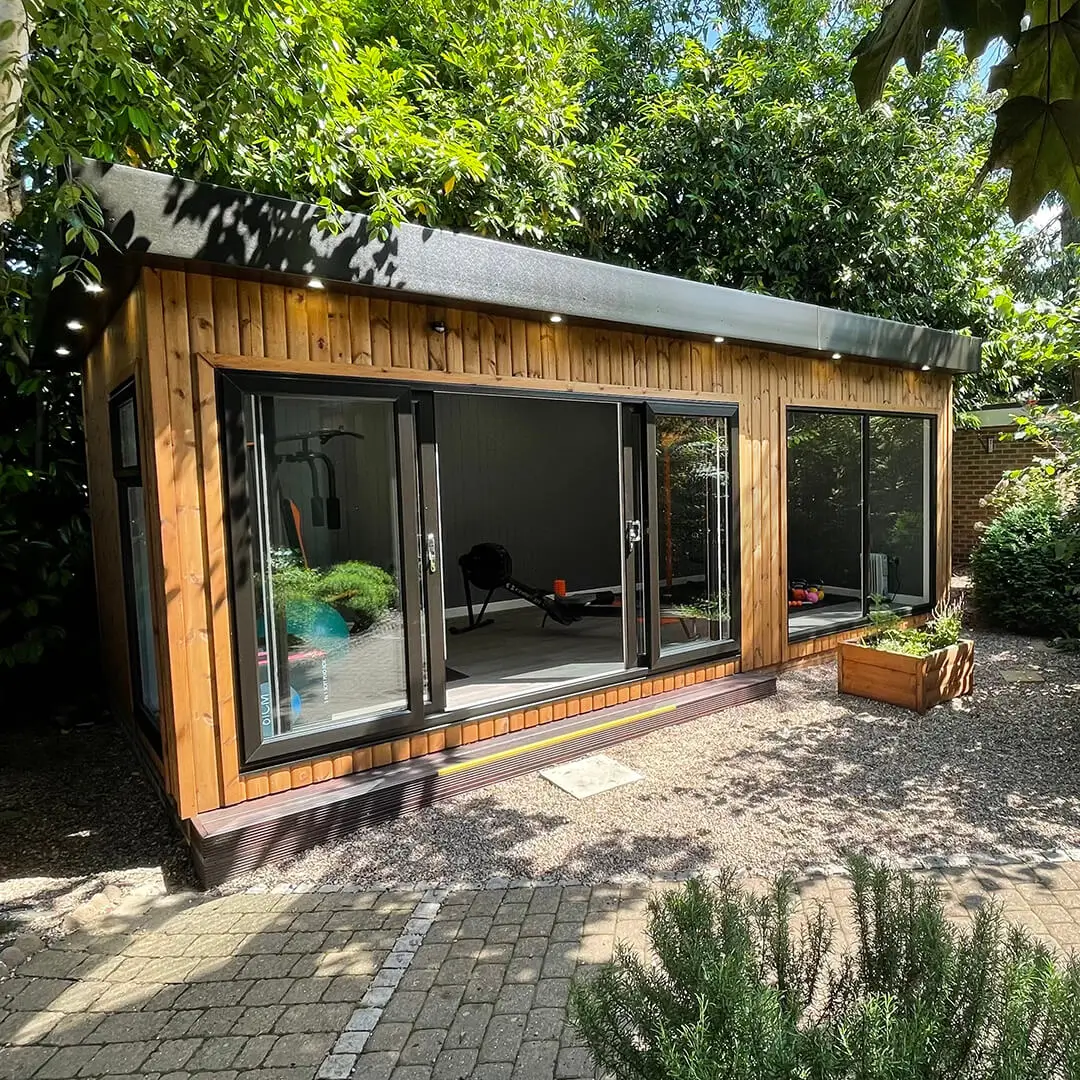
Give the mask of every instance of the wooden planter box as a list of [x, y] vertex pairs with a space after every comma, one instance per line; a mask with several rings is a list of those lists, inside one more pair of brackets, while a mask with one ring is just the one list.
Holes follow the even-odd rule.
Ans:
[[837, 647], [838, 691], [916, 710], [921, 714], [943, 701], [970, 694], [973, 688], [974, 641], [964, 640], [924, 657], [915, 657], [876, 649], [856, 643], [842, 643]]

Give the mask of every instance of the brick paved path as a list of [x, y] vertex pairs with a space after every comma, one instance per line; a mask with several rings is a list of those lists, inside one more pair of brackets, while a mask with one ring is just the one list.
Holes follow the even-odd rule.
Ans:
[[[169, 897], [145, 910], [119, 911], [92, 930], [77, 931], [36, 955], [0, 987], [0, 1080], [137, 1076], [160, 1080], [238, 1080], [313, 1080], [317, 1075], [368, 1080], [569, 1080], [593, 1076], [590, 1060], [565, 1020], [570, 980], [610, 957], [616, 940], [644, 945], [645, 886], [601, 886], [543, 886], [439, 892], [241, 894], [213, 899]], [[944, 891], [952, 915], [961, 920], [992, 895], [1013, 919], [1063, 949], [1080, 948], [1080, 862], [945, 869], [930, 873]], [[845, 929], [847, 882], [828, 876], [803, 882], [802, 895], [824, 900]]]

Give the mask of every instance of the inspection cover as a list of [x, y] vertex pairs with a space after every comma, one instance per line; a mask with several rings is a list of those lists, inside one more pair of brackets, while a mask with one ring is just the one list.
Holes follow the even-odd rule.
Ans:
[[541, 771], [540, 776], [579, 800], [610, 790], [643, 779], [642, 775], [626, 767], [606, 755], [593, 755], [562, 765]]

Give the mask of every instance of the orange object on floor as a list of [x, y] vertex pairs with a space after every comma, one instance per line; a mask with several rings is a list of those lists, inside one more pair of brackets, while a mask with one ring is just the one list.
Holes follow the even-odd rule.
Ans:
[[553, 583], [553, 592], [556, 597], [566, 597], [566, 583], [565, 579], [555, 579]]

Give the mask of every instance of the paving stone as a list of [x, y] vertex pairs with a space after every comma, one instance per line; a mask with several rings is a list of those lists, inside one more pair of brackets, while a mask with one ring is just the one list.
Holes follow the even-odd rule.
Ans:
[[[67, 1080], [78, 1075], [96, 1054], [101, 1047], [95, 1045], [74, 1045], [61, 1048], [33, 1074], [42, 1080]], [[0, 1075], [5, 1075], [1, 1070]]]
[[265, 1034], [244, 1038], [242, 1047], [232, 1066], [242, 1070], [258, 1068], [267, 1057], [276, 1040], [275, 1036]]
[[576, 1080], [594, 1076], [595, 1071], [590, 1052], [586, 1049], [581, 1047], [560, 1049], [555, 1066], [555, 1077], [559, 1080]]
[[146, 1061], [143, 1068], [150, 1071], [168, 1072], [184, 1068], [191, 1057], [202, 1045], [202, 1039], [182, 1039], [180, 1040], [168, 1040], [158, 1043], [157, 1047]]
[[58, 1052], [54, 1047], [36, 1045], [0, 1047], [0, 1076], [7, 1080], [27, 1080]]
[[40, 1041], [47, 1044], [61, 1046], [102, 1041], [94, 1034], [104, 1018], [104, 1014], [86, 1013], [80, 1015], [64, 1014], [57, 1023], [51, 1026], [46, 1034], [41, 1037]]
[[332, 1054], [327, 1057], [322, 1064], [317, 1074], [316, 1080], [347, 1080], [351, 1076], [357, 1060], [357, 1054]]
[[37, 1013], [25, 1012], [18, 1012], [8, 1015], [0, 1024], [0, 1044], [26, 1045], [42, 1041], [51, 1041], [46, 1038], [52, 1029], [67, 1018], [69, 1014], [59, 1012], [46, 1011]]
[[427, 995], [420, 1011], [414, 1021], [414, 1026], [419, 1029], [438, 1028], [445, 1030], [450, 1026], [462, 1001], [463, 987], [454, 985], [442, 986], [436, 985]]
[[411, 1065], [415, 1064], [433, 1066], [438, 1055], [442, 1048], [447, 1036], [446, 1028], [431, 1028], [423, 1030], [414, 1030], [401, 1051], [399, 1063], [405, 1065]]
[[166, 1012], [143, 1012], [141, 1013], [124, 1013], [106, 1014], [96, 1029], [96, 1041], [103, 1043], [118, 1043], [154, 1039], [158, 1038], [169, 1017]]
[[383, 1051], [373, 1052], [369, 1050], [363, 1056], [363, 1071], [360, 1075], [363, 1080], [389, 1080], [397, 1061], [398, 1055], [397, 1051]]
[[458, 1048], [456, 1049], [444, 1049], [437, 1056], [432, 1072], [432, 1080], [468, 1080], [477, 1062], [478, 1050], [474, 1048]]
[[489, 964], [482, 964], [474, 968], [466, 985], [462, 1000], [469, 1002], [495, 1002], [498, 998], [504, 983], [507, 969], [505, 965]]
[[414, 1021], [423, 1006], [427, 996], [425, 993], [409, 991], [397, 991], [382, 1013], [383, 1020], [389, 1022]]
[[216, 1071], [228, 1069], [238, 1057], [248, 1041], [243, 1036], [220, 1036], [204, 1040], [192, 1055], [187, 1064], [187, 1068], [192, 1071], [204, 1070], [209, 1071]]
[[[402, 990], [426, 992], [433, 986], [438, 972], [438, 968], [420, 969], [410, 968], [402, 972], [399, 985]], [[377, 981], [373, 981], [371, 989], [380, 988]], [[393, 989], [391, 986], [385, 989]]]
[[284, 1011], [284, 1006], [277, 1006], [247, 1007], [232, 1028], [232, 1034], [251, 1036], [266, 1034], [272, 1031], [277, 1021]]
[[534, 1005], [539, 1008], [544, 1007], [564, 1008], [568, 1002], [571, 983], [571, 978], [541, 978], [537, 983], [535, 989]]
[[398, 1065], [393, 1071], [391, 1075], [391, 1080], [430, 1080], [432, 1070], [430, 1066], [418, 1065]]
[[[202, 1037], [221, 1036], [229, 1033], [245, 1011], [242, 1005], [228, 1006], [211, 1008], [192, 1014], [192, 1021], [185, 1034]], [[183, 1014], [172, 1014], [175, 1016]]]
[[481, 1003], [473, 1005], [464, 1005], [460, 1007], [450, 1027], [445, 1045], [448, 1048], [481, 1047], [488, 1024], [493, 1014], [492, 1004]]
[[398, 1052], [404, 1047], [412, 1030], [412, 1024], [405, 1022], [392, 1022], [388, 1023], [384, 1021], [378, 1024], [372, 1033], [367, 1045], [369, 1053], [365, 1058], [370, 1057], [370, 1052]]
[[281, 1000], [281, 1004], [289, 1004], [312, 1003], [318, 1001], [330, 986], [334, 979], [328, 976], [313, 976], [308, 978], [288, 980], [290, 985]]
[[322, 994], [322, 1001], [329, 1003], [342, 1002], [354, 1005], [361, 1000], [371, 984], [371, 976], [340, 975], [332, 979], [329, 985]]
[[330, 1050], [336, 1039], [334, 1034], [323, 1032], [313, 1033], [307, 1032], [283, 1035], [279, 1038], [270, 1051], [266, 1059], [266, 1064], [271, 1067], [287, 1066], [319, 1065]]
[[515, 1080], [550, 1080], [554, 1075], [556, 1062], [560, 1049], [558, 1039], [538, 1041], [523, 1041], [514, 1068]]
[[513, 1066], [508, 1063], [483, 1063], [477, 1065], [470, 1080], [510, 1080], [513, 1076]]
[[510, 1062], [515, 1060], [523, 1037], [525, 1026], [525, 1017], [520, 1014], [504, 1014], [492, 1017], [489, 1023], [479, 1053], [479, 1061], [484, 1062]]
[[107, 1044], [98, 1047], [95, 1055], [80, 1071], [80, 1075], [85, 1076], [98, 1077], [113, 1074], [136, 1073], [155, 1048], [155, 1044], [151, 1042], [127, 1042]]
[[283, 1034], [310, 1032], [340, 1032], [345, 1026], [353, 1012], [352, 1006], [344, 1004], [302, 1004], [288, 1006], [275, 1025], [274, 1031]]
[[242, 1005], [272, 1005], [281, 1003], [284, 999], [286, 994], [294, 985], [294, 980], [287, 978], [279, 978], [275, 979], [264, 979], [256, 981], [242, 998]]
[[176, 1007], [183, 1009], [193, 1008], [202, 1009], [218, 1006], [238, 1005], [253, 985], [250, 979], [224, 982], [202, 982], [189, 985], [184, 988], [176, 1000]]
[[501, 986], [494, 1004], [494, 1014], [511, 1013], [527, 1013], [533, 1005], [536, 986], [530, 983], [521, 984], [505, 984]]

